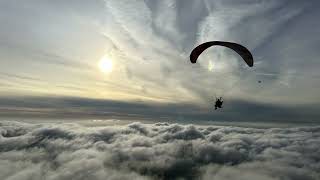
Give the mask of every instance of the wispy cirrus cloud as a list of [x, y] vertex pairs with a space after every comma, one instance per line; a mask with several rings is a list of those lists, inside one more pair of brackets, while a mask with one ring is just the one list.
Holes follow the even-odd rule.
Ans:
[[[164, 85], [167, 92], [184, 90], [180, 92], [203, 100], [215, 91], [219, 94], [234, 86], [238, 89], [232, 92], [232, 97], [241, 96], [250, 97], [251, 93], [256, 94], [254, 100], [281, 102], [276, 99], [279, 99], [285, 103], [291, 101], [281, 95], [286, 88], [283, 83], [292, 83], [292, 78], [284, 78], [288, 72], [297, 69], [290, 61], [298, 60], [295, 56], [295, 52], [281, 46], [281, 44], [293, 44], [303, 49], [296, 51], [307, 55], [311, 51], [306, 48], [318, 40], [311, 40], [313, 35], [309, 34], [309, 44], [300, 45], [300, 41], [290, 38], [290, 31], [302, 35], [306, 27], [287, 29], [288, 25], [303, 23], [303, 19], [311, 16], [315, 9], [310, 3], [295, 2], [290, 5], [284, 1], [254, 1], [249, 3], [244, 1], [235, 3], [231, 1], [189, 2], [182, 3], [175, 1], [152, 2], [147, 0], [146, 4], [140, 2], [120, 2], [106, 1], [107, 11], [107, 22], [104, 35], [110, 36], [125, 53], [129, 62], [123, 63], [130, 72], [130, 76], [138, 83], [144, 83], [146, 87], [155, 82], [162, 85], [156, 88], [162, 90]], [[257, 65], [254, 69], [255, 73], [251, 73], [252, 69], [244, 69], [239, 58], [229, 51], [218, 48], [210, 50], [200, 58], [201, 69], [197, 71], [188, 64], [188, 56], [193, 47], [198, 44], [209, 40], [222, 40], [240, 42], [253, 51], [255, 57], [263, 57], [262, 63]], [[264, 92], [255, 82], [262, 79], [265, 87], [272, 88], [273, 95], [269, 95], [267, 99], [262, 98]], [[214, 72], [207, 72], [208, 59], [213, 62]], [[295, 101], [302, 101], [306, 98], [312, 100], [304, 95], [304, 98], [292, 97]], [[274, 78], [268, 78], [260, 74], [275, 74]], [[170, 68], [170, 73], [163, 71], [158, 67]], [[198, 82], [193, 88], [190, 82]], [[171, 83], [161, 84], [165, 81], [174, 81]], [[298, 83], [299, 88], [306, 87]], [[309, 82], [317, 80], [311, 78]], [[285, 54], [283, 48], [287, 49]], [[235, 81], [240, 83], [234, 85]]]
[[[155, 1], [131, 1], [95, 0], [89, 4], [83, 1], [40, 1], [30, 1], [26, 2], [8, 1], [1, 2], [0, 21], [3, 28], [0, 34], [0, 71], [14, 76], [2, 78], [0, 83], [4, 85], [1, 92], [2, 97], [9, 94], [42, 95], [77, 96], [83, 98], [96, 98], [126, 101], [145, 101], [194, 104], [198, 106], [210, 104], [212, 96], [223, 96], [232, 101], [242, 100], [264, 104], [276, 104], [280, 106], [289, 106], [296, 104], [311, 106], [319, 103], [319, 65], [317, 48], [320, 42], [318, 34], [320, 27], [315, 19], [319, 14], [317, 1], [266, 1], [254, 0], [249, 2], [245, 0], [236, 1], [175, 1], [167, 0], [159, 2]], [[189, 61], [189, 52], [199, 43], [213, 40], [235, 41], [242, 44], [251, 50], [257, 63], [252, 69], [245, 66], [238, 55], [230, 50], [219, 47], [211, 48], [200, 56], [199, 63], [193, 65]], [[96, 64], [103, 55], [107, 55], [115, 62], [113, 71], [110, 75], [100, 74]], [[44, 79], [41, 85], [16, 77], [20, 76], [32, 77]], [[48, 93], [48, 88], [52, 93]]]

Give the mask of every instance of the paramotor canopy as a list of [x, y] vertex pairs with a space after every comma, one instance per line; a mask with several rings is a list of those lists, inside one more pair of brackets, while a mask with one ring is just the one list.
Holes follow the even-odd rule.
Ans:
[[243, 59], [249, 67], [252, 67], [254, 62], [253, 59], [253, 57], [249, 50], [245, 47], [239, 44], [231, 42], [217, 41], [209, 41], [211, 42], [206, 42], [197, 46], [197, 47], [193, 49], [190, 55], [190, 60], [192, 63], [196, 63], [198, 58], [203, 51], [212, 46], [222, 46], [227, 47], [233, 50], [239, 54]]

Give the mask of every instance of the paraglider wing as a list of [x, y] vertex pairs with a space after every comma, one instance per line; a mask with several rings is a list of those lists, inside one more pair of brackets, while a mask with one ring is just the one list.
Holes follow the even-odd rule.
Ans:
[[245, 47], [239, 44], [231, 42], [217, 41], [209, 41], [211, 42], [206, 42], [202, 44], [201, 44], [195, 48], [193, 50], [190, 55], [190, 60], [192, 63], [196, 63], [197, 59], [203, 51], [204, 51], [208, 48], [214, 45], [227, 47], [233, 50], [239, 54], [250, 68], [251, 67], [253, 66], [253, 57], [249, 50]]

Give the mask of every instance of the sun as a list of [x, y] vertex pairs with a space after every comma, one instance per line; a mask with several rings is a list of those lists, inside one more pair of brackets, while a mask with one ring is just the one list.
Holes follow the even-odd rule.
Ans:
[[106, 73], [111, 73], [113, 68], [113, 63], [111, 59], [105, 56], [103, 57], [102, 57], [98, 64], [98, 66], [101, 72]]

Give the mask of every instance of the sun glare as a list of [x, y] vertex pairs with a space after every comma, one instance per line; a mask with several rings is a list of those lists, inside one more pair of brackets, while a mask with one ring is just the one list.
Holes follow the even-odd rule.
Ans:
[[112, 60], [105, 56], [100, 60], [98, 65], [100, 70], [105, 73], [109, 73], [112, 72], [113, 65]]
[[208, 71], [212, 71], [214, 67], [213, 68], [213, 64], [210, 60], [208, 66]]

